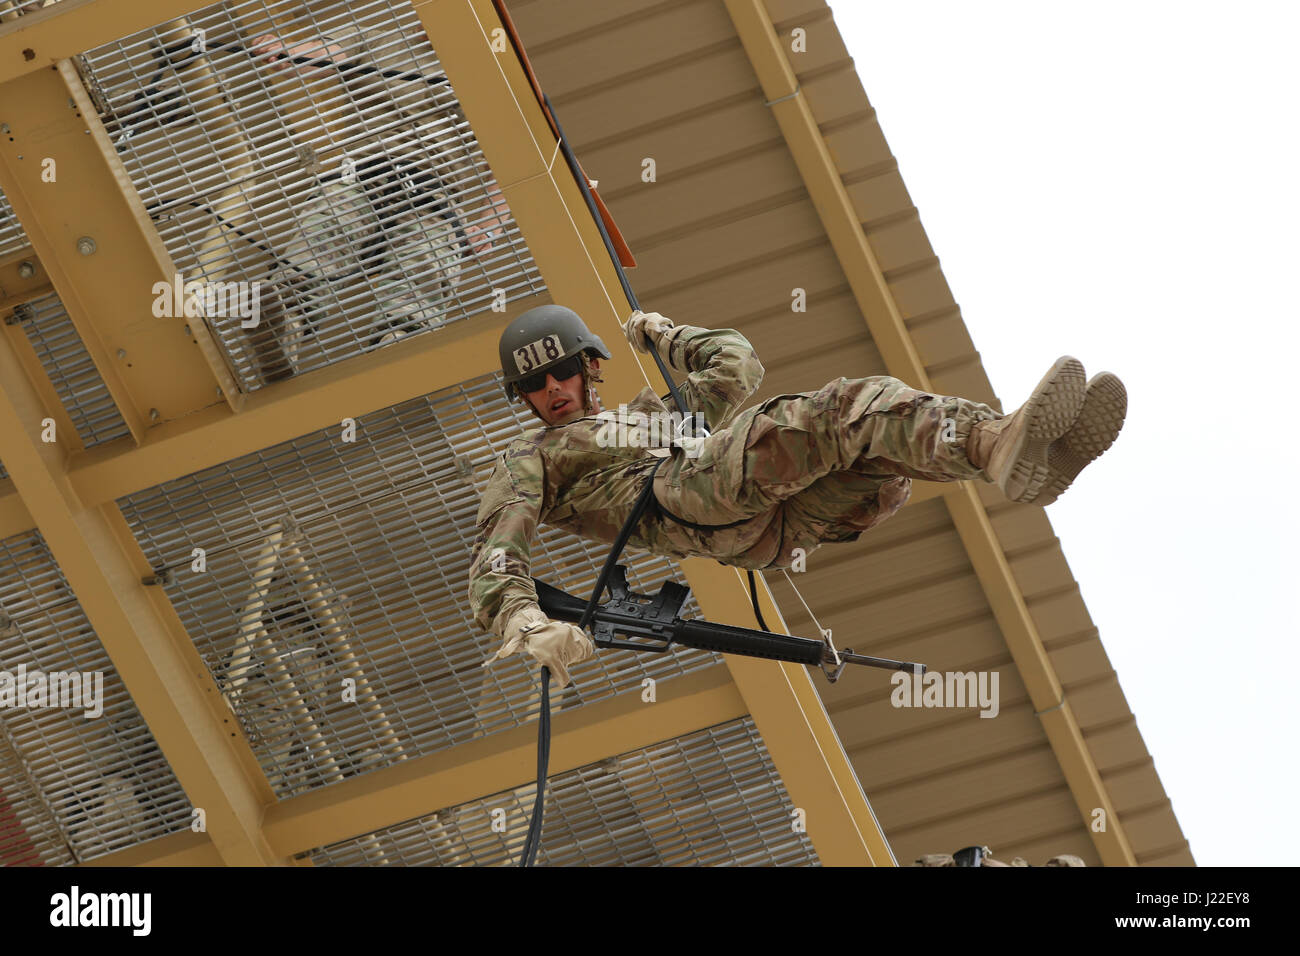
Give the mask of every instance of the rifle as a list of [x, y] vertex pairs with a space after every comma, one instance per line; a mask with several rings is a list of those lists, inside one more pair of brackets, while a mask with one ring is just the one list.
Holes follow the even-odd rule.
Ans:
[[[598, 605], [591, 618], [591, 629], [596, 646], [664, 654], [675, 644], [709, 651], [820, 666], [831, 684], [836, 682], [847, 663], [925, 674], [925, 665], [857, 654], [850, 649], [835, 651], [830, 642], [695, 619], [685, 621], [679, 616], [691, 589], [674, 581], [665, 581], [655, 597], [631, 591], [627, 582], [625, 565], [613, 566], [608, 581], [610, 600]], [[582, 620], [588, 602], [533, 577], [541, 609], [549, 618], [576, 624]], [[615, 637], [621, 633], [627, 640]]]

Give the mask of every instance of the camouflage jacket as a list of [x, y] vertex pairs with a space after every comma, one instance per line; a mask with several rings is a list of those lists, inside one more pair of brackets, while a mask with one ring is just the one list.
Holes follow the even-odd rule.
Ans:
[[[655, 497], [675, 514], [700, 523], [723, 524], [737, 517], [726, 512], [726, 498], [739, 481], [749, 420], [766, 402], [736, 416], [736, 410], [758, 387], [765, 372], [749, 342], [736, 331], [679, 326], [670, 346], [669, 365], [689, 375], [679, 389], [688, 411], [702, 413], [712, 434], [697, 446], [693, 458], [677, 447], [666, 460], [648, 448], [610, 441], [616, 412], [607, 411], [555, 427], [542, 427], [508, 445], [482, 493], [469, 574], [468, 598], [476, 623], [500, 636], [510, 616], [538, 600], [530, 575], [531, 548], [539, 524], [547, 524], [608, 544], [615, 540], [643, 488], [646, 475], [659, 461]], [[755, 541], [770, 536], [770, 515], [724, 531], [697, 531], [647, 513], [632, 532], [627, 546], [673, 557], [702, 556], [739, 558], [728, 562], [751, 567], [765, 567], [774, 555], [753, 552]], [[691, 475], [717, 489], [717, 508], [704, 518], [678, 510], [677, 487]], [[628, 413], [669, 413], [666, 402], [647, 386], [627, 405]]]

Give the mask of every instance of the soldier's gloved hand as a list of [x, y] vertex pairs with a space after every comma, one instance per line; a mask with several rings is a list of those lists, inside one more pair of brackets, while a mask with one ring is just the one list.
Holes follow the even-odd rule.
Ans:
[[647, 313], [638, 310], [633, 312], [623, 327], [628, 340], [636, 350], [645, 353], [650, 351], [650, 343], [657, 343], [659, 336], [675, 326], [671, 320], [657, 312]]
[[570, 681], [568, 667], [595, 655], [595, 645], [585, 632], [573, 624], [551, 621], [537, 606], [528, 606], [511, 616], [505, 628], [506, 639], [497, 653], [484, 662], [484, 666], [522, 650], [530, 654], [541, 664], [549, 668], [558, 688], [563, 689]]

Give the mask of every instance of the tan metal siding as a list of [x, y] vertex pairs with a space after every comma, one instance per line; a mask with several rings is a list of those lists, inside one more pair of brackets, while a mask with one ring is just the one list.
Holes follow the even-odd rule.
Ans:
[[[630, 276], [644, 307], [696, 324], [738, 328], [749, 338], [768, 371], [756, 398], [817, 387], [838, 375], [880, 375], [886, 370], [721, 2], [518, 2], [508, 3], [539, 77], [639, 261]], [[1004, 859], [1019, 853], [1035, 865], [1062, 851], [1100, 862], [946, 509], [933, 499], [916, 503], [854, 544], [829, 546], [813, 555], [797, 585], [841, 647], [927, 662], [935, 670], [998, 669], [1001, 679], [1001, 715], [992, 721], [964, 711], [893, 708], [888, 681], [859, 673], [818, 688], [899, 859], [986, 842]], [[782, 39], [797, 25], [808, 32], [807, 52], [789, 57], [934, 389], [1000, 406], [828, 7], [818, 0], [768, 0], [766, 6]], [[1191, 862], [1172, 816], [1151, 807], [1163, 794], [1141, 739], [1044, 510], [1006, 502], [991, 485], [978, 489], [1030, 612], [1142, 862]], [[811, 634], [814, 627], [781, 574], [767, 575], [792, 631]], [[790, 313], [791, 289], [807, 290], [809, 313]], [[657, 183], [640, 181], [643, 158], [657, 161]]]

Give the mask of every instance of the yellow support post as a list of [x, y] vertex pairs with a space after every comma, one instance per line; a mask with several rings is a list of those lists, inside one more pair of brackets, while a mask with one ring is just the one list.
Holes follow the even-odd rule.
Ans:
[[155, 282], [172, 284], [177, 272], [114, 151], [70, 60], [0, 85], [0, 187], [13, 207], [76, 330], [137, 443], [156, 421], [178, 419], [223, 399], [237, 406], [241, 394], [202, 320], [153, 316]]
[[166, 596], [140, 583], [149, 568], [116, 506], [88, 507], [79, 500], [63, 468], [63, 457], [58, 444], [41, 441], [41, 421], [47, 413], [29, 382], [9, 340], [0, 337], [0, 457], [91, 624], [194, 807], [205, 811], [207, 831], [224, 862], [234, 865], [264, 865], [279, 862], [259, 831], [263, 810], [274, 798], [239, 730], [233, 714], [224, 705]]

